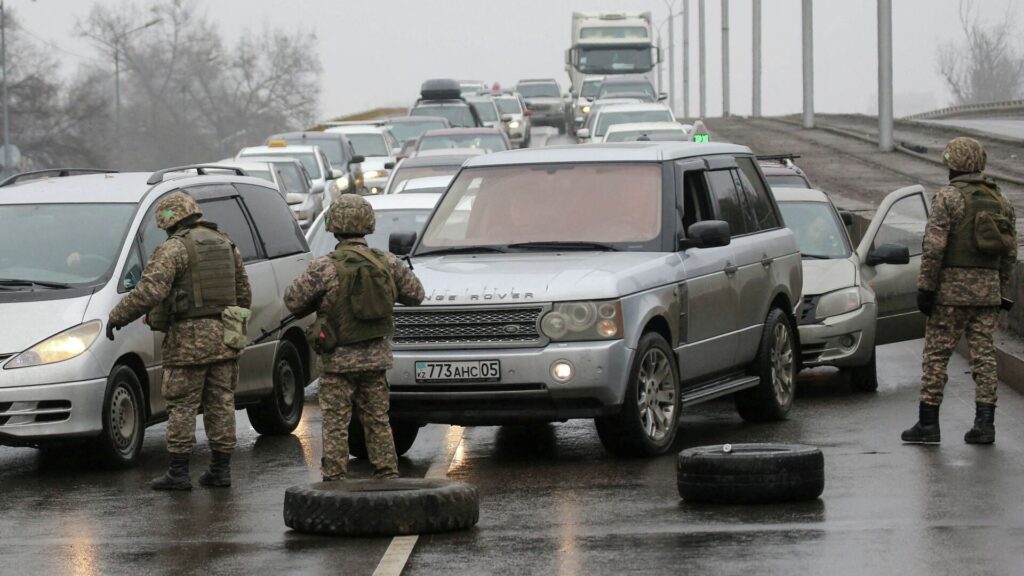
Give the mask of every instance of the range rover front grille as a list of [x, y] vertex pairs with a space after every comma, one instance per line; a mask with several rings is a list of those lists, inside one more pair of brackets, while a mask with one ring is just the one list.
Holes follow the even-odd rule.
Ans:
[[480, 309], [436, 309], [424, 308], [395, 310], [395, 333], [393, 339], [394, 345], [405, 346], [446, 344], [519, 345], [541, 344], [543, 338], [539, 332], [539, 319], [544, 309], [540, 306]]

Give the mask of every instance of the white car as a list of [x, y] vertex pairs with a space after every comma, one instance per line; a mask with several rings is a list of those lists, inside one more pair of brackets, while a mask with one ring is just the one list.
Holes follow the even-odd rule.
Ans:
[[373, 195], [382, 193], [384, 189], [390, 170], [388, 165], [393, 166], [401, 146], [397, 139], [393, 136], [389, 130], [381, 126], [366, 124], [364, 125], [346, 125], [327, 128], [324, 132], [344, 134], [352, 144], [357, 155], [363, 156], [363, 178], [365, 193]]
[[404, 180], [394, 187], [390, 194], [429, 193], [443, 193], [447, 188], [455, 174], [449, 174], [450, 175], [420, 177]]
[[591, 127], [584, 127], [577, 132], [578, 139], [583, 143], [598, 142], [603, 142], [609, 127], [616, 124], [647, 122], [677, 122], [669, 107], [659, 103], [638, 103], [636, 104], [623, 104], [605, 105], [596, 110], [592, 119], [588, 119], [587, 123]]
[[256, 157], [267, 157], [282, 156], [298, 159], [302, 164], [312, 181], [311, 194], [316, 195], [327, 195], [327, 201], [322, 201], [321, 205], [326, 205], [338, 194], [336, 180], [345, 176], [344, 172], [338, 169], [332, 168], [325, 154], [316, 146], [301, 146], [289, 145], [284, 141], [272, 141], [269, 145], [243, 148], [236, 156], [236, 160], [242, 161]]
[[[441, 194], [437, 193], [425, 193], [423, 194], [412, 194], [373, 196], [365, 197], [374, 210], [376, 221], [375, 231], [366, 237], [369, 247], [385, 250], [389, 249], [389, 237], [393, 232], [420, 234]], [[312, 225], [306, 235], [313, 258], [325, 256], [334, 250], [337, 242], [333, 234], [326, 230], [324, 224], [325, 216], [321, 215]]]
[[803, 300], [798, 319], [803, 367], [833, 366], [849, 372], [852, 386], [857, 390], [872, 391], [877, 388], [875, 346], [919, 338], [924, 335], [924, 319], [916, 307], [917, 278], [920, 267], [923, 235], [928, 215], [929, 205], [922, 186], [916, 185], [894, 191], [883, 200], [858, 246], [854, 247], [844, 226], [844, 217], [825, 193], [815, 189], [772, 188], [786, 225], [794, 232], [802, 257], [804, 277]]
[[643, 122], [641, 123], [630, 123], [616, 124], [609, 127], [605, 136], [604, 142], [651, 141], [690, 141], [691, 137], [688, 125], [672, 122]]

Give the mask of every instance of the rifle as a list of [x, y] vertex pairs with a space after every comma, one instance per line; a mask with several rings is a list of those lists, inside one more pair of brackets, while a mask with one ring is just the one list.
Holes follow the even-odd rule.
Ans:
[[259, 344], [275, 333], [281, 330], [291, 323], [295, 321], [297, 318], [295, 314], [289, 314], [275, 327], [269, 331], [261, 328], [261, 335], [254, 339], [250, 344], [251, 345]]

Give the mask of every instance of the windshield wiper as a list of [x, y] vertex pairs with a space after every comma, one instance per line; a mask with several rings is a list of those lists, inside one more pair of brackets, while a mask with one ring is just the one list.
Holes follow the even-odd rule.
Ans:
[[801, 253], [802, 258], [819, 259], [832, 259], [833, 257], [825, 255], [811, 254], [805, 253]]
[[69, 284], [54, 282], [17, 279], [0, 279], [0, 286], [22, 286], [26, 287], [37, 286], [56, 289], [65, 289], [70, 288]]
[[414, 256], [442, 255], [447, 254], [491, 253], [504, 253], [507, 251], [499, 247], [489, 246], [456, 246], [415, 253]]
[[533, 242], [522, 242], [509, 244], [508, 248], [515, 248], [545, 250], [558, 250], [562, 249], [567, 250], [581, 250], [618, 251], [619, 249], [611, 245], [597, 242], [581, 241], [535, 241]]

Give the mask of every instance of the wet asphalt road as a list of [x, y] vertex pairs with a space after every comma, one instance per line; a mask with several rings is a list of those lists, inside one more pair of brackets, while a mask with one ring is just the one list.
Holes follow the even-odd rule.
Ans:
[[[880, 391], [876, 394], [853, 394], [842, 376], [829, 370], [804, 373], [789, 421], [747, 425], [725, 399], [685, 412], [677, 448], [727, 442], [801, 442], [819, 445], [825, 453], [826, 489], [819, 501], [786, 505], [730, 507], [685, 504], [675, 494], [675, 457], [622, 461], [605, 453], [589, 420], [525, 428], [469, 428], [448, 474], [480, 488], [481, 522], [469, 532], [421, 537], [406, 568], [405, 574], [977, 574], [1015, 574], [1024, 570], [1024, 500], [1020, 499], [1024, 465], [1024, 399], [1004, 385], [997, 415], [998, 443], [993, 447], [966, 446], [961, 439], [973, 416], [973, 393], [964, 359], [955, 357], [942, 417], [944, 444], [938, 447], [903, 446], [898, 435], [915, 417], [921, 341], [879, 348]], [[233, 488], [177, 494], [152, 493], [145, 483], [164, 469], [163, 424], [149, 429], [141, 466], [129, 471], [106, 471], [93, 466], [86, 450], [41, 453], [28, 449], [0, 448], [0, 574], [371, 574], [388, 546], [388, 539], [338, 539], [294, 534], [283, 525], [281, 507], [285, 487], [318, 479], [320, 414], [311, 388], [302, 425], [292, 437], [257, 437], [241, 411]], [[400, 465], [405, 476], [422, 476], [433, 459], [439, 457], [446, 426], [430, 426]], [[193, 461], [193, 479], [210, 457], [202, 446]], [[368, 476], [371, 470], [363, 461], [353, 461], [352, 476]]]

